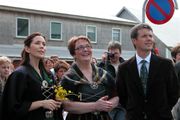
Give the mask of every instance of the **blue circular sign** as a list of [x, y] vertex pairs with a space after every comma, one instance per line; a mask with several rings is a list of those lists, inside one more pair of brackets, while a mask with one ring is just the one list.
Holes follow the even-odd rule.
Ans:
[[149, 0], [149, 1], [146, 6], [146, 13], [147, 17], [152, 23], [157, 24], [163, 24], [169, 21], [172, 17], [174, 13], [174, 4], [172, 0]]

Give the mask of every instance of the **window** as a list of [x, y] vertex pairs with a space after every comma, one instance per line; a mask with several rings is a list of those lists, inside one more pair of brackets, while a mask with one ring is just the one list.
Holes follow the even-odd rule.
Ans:
[[117, 28], [113, 28], [112, 31], [112, 40], [117, 41], [121, 43], [121, 29]]
[[96, 27], [94, 26], [87, 26], [86, 29], [86, 36], [92, 41], [90, 42], [96, 43], [97, 42], [96, 31]]
[[27, 37], [29, 34], [29, 30], [30, 32], [29, 27], [29, 19], [25, 18], [17, 18], [16, 21], [16, 36], [19, 37]]
[[59, 22], [51, 22], [50, 27], [50, 39], [53, 40], [62, 40], [62, 24]]

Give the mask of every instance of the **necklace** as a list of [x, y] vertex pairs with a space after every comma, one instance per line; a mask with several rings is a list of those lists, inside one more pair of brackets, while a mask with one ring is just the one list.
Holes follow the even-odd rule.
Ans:
[[[72, 68], [72, 72], [76, 74], [80, 80], [81, 81], [85, 83], [89, 84], [92, 89], [98, 89], [100, 81], [99, 80], [99, 75], [98, 70], [95, 65], [95, 68], [92, 74], [93, 74], [92, 77], [92, 82], [89, 82], [85, 76], [84, 75], [81, 77], [74, 68]], [[77, 68], [79, 71], [80, 72], [82, 73], [78, 67]]]

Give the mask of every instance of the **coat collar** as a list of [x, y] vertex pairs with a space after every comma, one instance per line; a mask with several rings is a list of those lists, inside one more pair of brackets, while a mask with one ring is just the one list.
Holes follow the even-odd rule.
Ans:
[[132, 83], [133, 81], [133, 85], [134, 83], [137, 88], [139, 92], [142, 96], [144, 96], [142, 84], [140, 79], [137, 66], [136, 57], [135, 56], [133, 57], [129, 60], [128, 68], [129, 74], [131, 77], [130, 76]]

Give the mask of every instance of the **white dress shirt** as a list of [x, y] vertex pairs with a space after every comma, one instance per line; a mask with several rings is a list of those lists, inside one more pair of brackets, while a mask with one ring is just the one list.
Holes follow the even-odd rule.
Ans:
[[136, 52], [136, 64], [137, 62], [139, 77], [140, 75], [140, 69], [142, 65], [141, 61], [144, 60], [146, 61], [145, 65], [146, 63], [146, 67], [149, 74], [150, 59], [151, 57], [151, 51], [150, 54], [146, 56], [146, 58], [145, 59], [141, 58]]

